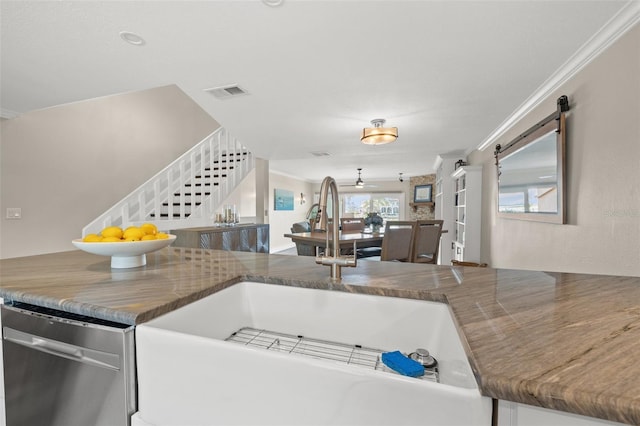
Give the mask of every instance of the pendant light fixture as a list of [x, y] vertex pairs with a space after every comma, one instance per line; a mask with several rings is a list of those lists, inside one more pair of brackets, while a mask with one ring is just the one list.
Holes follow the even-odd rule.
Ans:
[[371, 121], [372, 127], [364, 128], [362, 134], [361, 141], [366, 144], [375, 145], [385, 144], [393, 142], [398, 138], [398, 131], [397, 127], [384, 127], [386, 120], [384, 119], [375, 119]]
[[358, 178], [355, 185], [356, 188], [363, 188], [364, 186], [364, 182], [361, 177], [361, 172], [362, 168], [358, 168]]

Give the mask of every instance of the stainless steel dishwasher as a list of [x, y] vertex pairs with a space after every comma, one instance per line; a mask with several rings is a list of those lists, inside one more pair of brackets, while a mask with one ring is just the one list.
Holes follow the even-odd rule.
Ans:
[[136, 410], [135, 356], [134, 349], [134, 326], [126, 325], [17, 302], [1, 306], [4, 361], [5, 401], [7, 425], [14, 426], [89, 426], [122, 426], [130, 424], [130, 417]]

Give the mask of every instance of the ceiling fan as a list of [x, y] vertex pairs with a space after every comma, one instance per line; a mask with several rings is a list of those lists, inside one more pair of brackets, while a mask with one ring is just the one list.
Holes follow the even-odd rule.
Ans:
[[377, 187], [377, 185], [375, 185], [365, 184], [361, 176], [362, 167], [357, 169], [358, 173], [358, 177], [355, 183], [355, 184], [348, 185], [350, 184], [340, 185], [338, 186], [343, 187], [354, 187], [358, 189], [361, 189], [366, 187], [370, 188], [373, 187]]

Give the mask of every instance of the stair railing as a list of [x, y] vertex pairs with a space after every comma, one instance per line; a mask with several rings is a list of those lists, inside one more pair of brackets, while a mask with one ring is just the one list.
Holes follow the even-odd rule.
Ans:
[[219, 128], [208, 136], [82, 229], [84, 236], [90, 233], [98, 233], [106, 226], [119, 226], [123, 228], [130, 226], [138, 226], [145, 222], [152, 222], [161, 230], [166, 230], [212, 225], [216, 211], [233, 190], [255, 166], [254, 155], [223, 128]]

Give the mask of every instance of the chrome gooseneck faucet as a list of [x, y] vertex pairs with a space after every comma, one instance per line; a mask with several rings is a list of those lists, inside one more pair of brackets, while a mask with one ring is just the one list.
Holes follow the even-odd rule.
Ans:
[[[320, 197], [318, 210], [314, 227], [314, 231], [325, 231], [327, 236], [325, 252], [323, 256], [319, 255], [317, 247], [316, 250], [316, 263], [331, 266], [331, 276], [332, 280], [337, 280], [341, 278], [341, 266], [352, 267], [357, 267], [356, 252], [356, 243], [354, 242], [353, 256], [341, 256], [340, 252], [339, 233], [339, 196], [336, 182], [332, 177], [328, 176], [323, 179], [320, 190]], [[332, 255], [328, 255], [330, 246], [329, 242], [328, 221], [327, 208], [329, 191], [331, 191], [332, 199], [332, 216], [333, 220], [332, 233]]]

